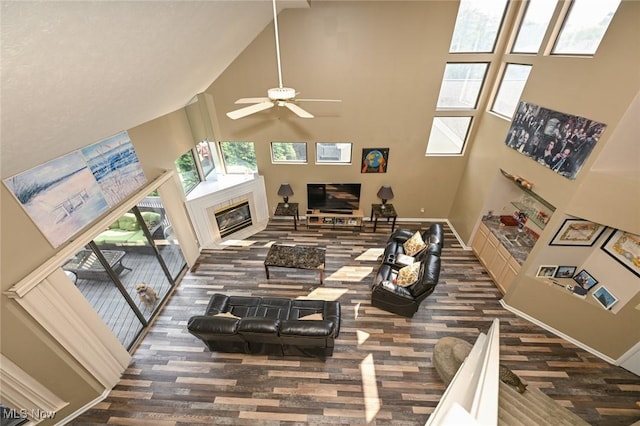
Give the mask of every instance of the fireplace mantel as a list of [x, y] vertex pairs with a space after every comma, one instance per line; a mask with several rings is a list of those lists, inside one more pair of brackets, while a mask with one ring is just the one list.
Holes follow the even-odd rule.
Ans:
[[[186, 199], [186, 206], [200, 245], [201, 249], [222, 248], [225, 241], [230, 240], [244, 239], [266, 228], [269, 218], [264, 177], [257, 175], [229, 175], [219, 176], [217, 180], [200, 183], [194, 190], [189, 193]], [[222, 238], [214, 216], [214, 212], [246, 200], [249, 204], [252, 220], [252, 225], [237, 232]]]

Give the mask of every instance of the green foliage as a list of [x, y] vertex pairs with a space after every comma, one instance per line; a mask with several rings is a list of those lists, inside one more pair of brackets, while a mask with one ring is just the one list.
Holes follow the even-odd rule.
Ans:
[[253, 142], [221, 142], [220, 144], [227, 170], [235, 168], [245, 168], [249, 171], [253, 172], [257, 172], [257, 163], [254, 145]]

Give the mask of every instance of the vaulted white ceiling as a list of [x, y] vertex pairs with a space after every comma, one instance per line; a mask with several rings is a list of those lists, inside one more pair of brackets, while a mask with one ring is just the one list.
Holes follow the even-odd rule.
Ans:
[[[196, 94], [205, 90], [273, 19], [272, 4], [270, 0], [158, 1], [1, 1], [1, 120], [2, 178], [7, 177], [61, 155], [181, 108]], [[278, 8], [309, 6], [306, 0], [278, 0]]]

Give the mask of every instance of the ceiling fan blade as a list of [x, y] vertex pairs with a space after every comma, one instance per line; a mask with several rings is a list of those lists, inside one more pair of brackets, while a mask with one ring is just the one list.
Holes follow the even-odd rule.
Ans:
[[301, 99], [297, 98], [294, 100], [298, 101], [307, 102], [342, 102], [342, 100], [326, 99]]
[[294, 104], [289, 102], [283, 102], [284, 106], [286, 107], [297, 115], [302, 118], [314, 118], [314, 116], [303, 109], [297, 105]]
[[271, 100], [267, 97], [253, 97], [251, 98], [241, 98], [235, 101], [235, 104], [239, 104], [258, 103], [265, 102]]
[[273, 107], [274, 103], [270, 101], [266, 101], [238, 109], [227, 113], [226, 115], [230, 118], [235, 120], [244, 117]]

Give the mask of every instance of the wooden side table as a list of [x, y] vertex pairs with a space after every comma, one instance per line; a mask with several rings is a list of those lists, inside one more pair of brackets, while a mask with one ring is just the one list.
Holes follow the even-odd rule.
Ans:
[[274, 216], [292, 216], [294, 224], [294, 230], [297, 230], [297, 223], [299, 220], [299, 203], [287, 203], [287, 205], [284, 203], [278, 203], [275, 211]]
[[372, 204], [371, 213], [370, 218], [374, 225], [373, 232], [376, 232], [378, 220], [380, 218], [387, 218], [387, 224], [391, 218], [392, 220], [392, 224], [391, 231], [393, 232], [395, 228], [397, 216], [397, 213], [393, 205], [394, 204], [385, 204], [385, 208], [383, 209], [381, 204]]

